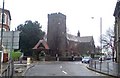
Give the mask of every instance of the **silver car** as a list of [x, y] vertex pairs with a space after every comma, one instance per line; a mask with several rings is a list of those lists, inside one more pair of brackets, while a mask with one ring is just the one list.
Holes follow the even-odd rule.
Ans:
[[91, 59], [91, 57], [86, 57], [82, 58], [82, 63], [89, 63]]

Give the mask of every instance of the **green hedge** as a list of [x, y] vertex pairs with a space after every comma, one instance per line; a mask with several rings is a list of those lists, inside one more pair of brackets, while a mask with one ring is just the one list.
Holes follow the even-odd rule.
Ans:
[[13, 60], [19, 60], [19, 56], [20, 57], [22, 53], [19, 51], [15, 51], [17, 52], [12, 51], [11, 55]]

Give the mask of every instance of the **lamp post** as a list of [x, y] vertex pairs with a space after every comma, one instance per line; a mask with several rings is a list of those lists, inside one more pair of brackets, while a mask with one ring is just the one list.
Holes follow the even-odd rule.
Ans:
[[[102, 52], [102, 17], [98, 18], [101, 20], [99, 20], [100, 22], [100, 42], [101, 54]], [[91, 17], [91, 19], [94, 19], [94, 17]]]
[[100, 17], [100, 40], [101, 52], [102, 54], [102, 17]]

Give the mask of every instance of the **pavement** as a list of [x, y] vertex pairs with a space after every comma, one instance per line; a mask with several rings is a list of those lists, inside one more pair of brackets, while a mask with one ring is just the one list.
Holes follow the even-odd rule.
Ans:
[[114, 77], [118, 77], [118, 64], [114, 62], [108, 61], [110, 62], [106, 61], [101, 61], [103, 62], [95, 61], [97, 62], [93, 61], [91, 65], [91, 62], [88, 66], [87, 64], [87, 68], [96, 72], [97, 72], [107, 75]]
[[35, 65], [36, 63], [37, 62], [33, 62], [28, 65], [26, 60], [23, 60], [21, 64], [20, 61], [14, 61], [14, 69], [15, 73], [14, 71], [14, 76], [24, 76], [24, 75], [28, 70], [29, 69]]
[[[2, 71], [3, 71], [7, 68], [8, 64], [9, 63], [2, 63]], [[2, 74], [0, 73], [0, 76]], [[1, 73], [1, 70], [0, 68], [0, 70]], [[1, 66], [0, 67], [1, 68]]]
[[[14, 61], [14, 76], [23, 76], [23, 75], [29, 68], [33, 66], [36, 62], [30, 63], [32, 64], [27, 65], [27, 61], [25, 60], [23, 60], [21, 64], [20, 61]], [[7, 61], [6, 63], [2, 63], [2, 71], [3, 73], [6, 68], [7, 70], [8, 63]], [[0, 77], [1, 75], [1, 68], [0, 70]]]

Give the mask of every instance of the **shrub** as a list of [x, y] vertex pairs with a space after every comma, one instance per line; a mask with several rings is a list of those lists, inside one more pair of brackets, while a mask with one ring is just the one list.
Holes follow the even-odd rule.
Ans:
[[18, 60], [20, 57], [22, 53], [19, 51], [14, 52], [16, 51], [12, 51], [11, 55], [13, 60]]

